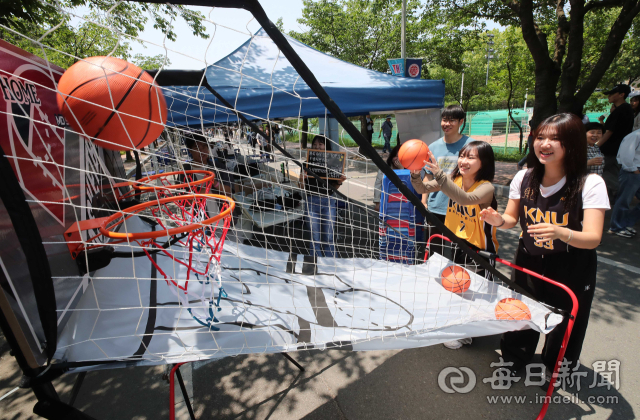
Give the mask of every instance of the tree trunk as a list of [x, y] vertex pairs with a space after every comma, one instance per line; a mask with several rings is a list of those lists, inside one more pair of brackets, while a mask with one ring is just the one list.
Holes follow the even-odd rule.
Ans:
[[568, 45], [567, 54], [562, 69], [562, 75], [560, 81], [560, 89], [558, 98], [559, 106], [559, 112], [569, 112], [580, 113], [584, 105], [584, 102], [576, 101], [575, 94], [581, 70], [584, 44], [584, 3], [579, 1], [571, 3], [571, 19], [569, 23]]
[[[517, 127], [519, 131], [519, 152], [522, 153], [523, 139], [523, 132], [522, 125], [516, 121], [517, 120], [513, 117], [511, 101], [513, 95], [513, 91], [514, 91], [511, 71], [510, 64], [507, 60], [506, 65], [508, 71], [509, 89], [509, 93], [507, 101], [508, 113], [510, 119]], [[507, 134], [507, 140], [508, 138], [508, 132]]]
[[[535, 64], [535, 100], [533, 117], [534, 127], [545, 118], [556, 113], [557, 109], [556, 95], [555, 94], [557, 85], [561, 72], [561, 68], [557, 62], [561, 62], [560, 51], [556, 51], [554, 55], [556, 62], [550, 58], [546, 34], [539, 29], [534, 20], [533, 0], [522, 0], [518, 8], [518, 14], [520, 18], [523, 38], [531, 54]], [[557, 42], [556, 47], [561, 46], [561, 42]]]
[[560, 74], [560, 73], [551, 66], [544, 66], [547, 67], [539, 70], [536, 64], [535, 79], [535, 97], [534, 110], [532, 120], [535, 128], [542, 120], [548, 117], [554, 115], [557, 111], [556, 88]]
[[[640, 2], [626, 0], [620, 10], [619, 14], [608, 35], [607, 40], [601, 51], [600, 57], [593, 68], [591, 72], [575, 95], [575, 101], [584, 105], [595, 90], [597, 86], [620, 50], [622, 43], [634, 20], [640, 13]], [[587, 13], [591, 9], [597, 9], [590, 13], [601, 13], [597, 8], [598, 1], [586, 5], [583, 12]], [[563, 110], [567, 106], [562, 102], [561, 106]]]
[[307, 131], [308, 133], [308, 120], [307, 118], [303, 118], [302, 123], [300, 143], [301, 141], [301, 148], [303, 149], [307, 149], [308, 136]]

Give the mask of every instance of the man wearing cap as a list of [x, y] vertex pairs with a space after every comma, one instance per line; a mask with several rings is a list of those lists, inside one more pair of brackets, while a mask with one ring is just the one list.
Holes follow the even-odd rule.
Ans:
[[386, 151], [390, 152], [391, 151], [390, 142], [391, 137], [393, 128], [393, 124], [391, 122], [391, 115], [387, 115], [385, 122], [382, 124], [381, 131], [379, 135], [380, 139], [380, 135], [384, 135], [385, 143], [383, 147], [383, 154]]
[[617, 156], [619, 148], [623, 138], [631, 132], [633, 127], [634, 113], [632, 107], [625, 101], [631, 90], [627, 84], [619, 84], [612, 89], [603, 93], [608, 94], [608, 100], [615, 108], [606, 120], [605, 125], [605, 133], [596, 145], [600, 148], [605, 157], [603, 176], [609, 193], [609, 197], [613, 199], [618, 188], [619, 165], [617, 161]]

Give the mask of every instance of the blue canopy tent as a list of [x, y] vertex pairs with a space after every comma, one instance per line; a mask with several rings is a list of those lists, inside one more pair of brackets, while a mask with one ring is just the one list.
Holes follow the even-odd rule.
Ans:
[[[260, 29], [254, 36], [229, 55], [204, 69], [205, 81], [249, 120], [299, 117], [324, 117], [327, 113], [325, 107], [298, 74], [264, 30]], [[289, 43], [314, 74], [319, 82], [347, 116], [363, 115], [370, 112], [441, 108], [444, 101], [444, 81], [402, 78], [359, 67], [318, 51], [290, 37], [285, 35]], [[164, 70], [159, 72], [157, 81], [163, 86], [169, 111], [168, 124], [178, 126], [198, 126], [237, 121], [235, 111], [225, 107], [204, 85], [203, 71], [182, 73], [192, 75], [181, 78], [180, 71]]]

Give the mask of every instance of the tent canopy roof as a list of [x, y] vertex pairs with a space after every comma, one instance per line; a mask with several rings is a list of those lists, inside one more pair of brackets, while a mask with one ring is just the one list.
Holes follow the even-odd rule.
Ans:
[[[204, 69], [209, 85], [250, 119], [275, 119], [291, 117], [325, 117], [325, 108], [264, 30], [260, 29], [254, 36], [229, 55]], [[286, 35], [288, 41], [331, 97], [348, 117], [383, 110], [393, 110], [397, 111], [413, 109], [442, 108], [444, 100], [444, 81], [402, 78], [359, 67], [318, 51]], [[174, 79], [173, 85], [164, 89], [170, 115], [169, 124], [194, 126], [236, 121], [236, 114], [221, 106], [219, 101], [198, 81], [179, 86]]]

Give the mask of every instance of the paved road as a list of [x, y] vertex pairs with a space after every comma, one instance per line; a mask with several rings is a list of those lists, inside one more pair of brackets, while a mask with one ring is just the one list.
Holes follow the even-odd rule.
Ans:
[[[400, 351], [351, 352], [338, 350], [321, 352], [313, 351], [291, 354], [307, 368], [302, 374], [281, 355], [251, 355], [225, 359], [194, 367], [184, 367], [198, 418], [309, 419], [382, 419], [395, 418], [446, 419], [534, 419], [542, 404], [536, 399], [544, 393], [537, 387], [524, 385], [524, 378], [507, 390], [496, 390], [482, 380], [492, 376], [499, 356], [499, 336], [475, 338], [473, 345], [455, 351], [439, 346]], [[638, 328], [640, 293], [640, 250], [637, 239], [627, 239], [606, 235], [598, 252], [603, 261], [599, 262], [597, 291], [581, 359], [582, 388], [570, 402], [551, 404], [547, 419], [634, 419], [640, 411], [640, 364], [636, 361], [640, 340]], [[87, 375], [75, 405], [99, 419], [155, 419], [168, 417], [168, 385], [162, 379], [163, 367], [140, 367], [118, 370], [93, 372]], [[438, 387], [438, 374], [446, 367], [469, 367], [478, 379], [475, 388], [467, 394], [447, 394]], [[35, 400], [30, 391], [20, 389], [0, 401], [0, 418], [13, 420], [33, 418], [32, 409]], [[14, 359], [9, 354], [7, 344], [0, 337], [0, 398], [16, 387], [20, 378]], [[620, 360], [620, 389], [601, 387], [589, 389], [594, 380], [596, 361]], [[506, 258], [512, 257], [517, 241], [517, 232], [499, 232], [500, 254]], [[355, 178], [343, 188], [353, 196], [364, 195], [372, 177]], [[75, 375], [67, 375], [54, 383], [63, 399], [67, 401]], [[491, 404], [489, 397], [525, 396], [524, 403], [502, 400]], [[183, 404], [179, 404], [179, 418], [188, 418]], [[596, 375], [596, 381], [602, 381], [602, 375]], [[571, 396], [565, 390], [558, 395]]]

